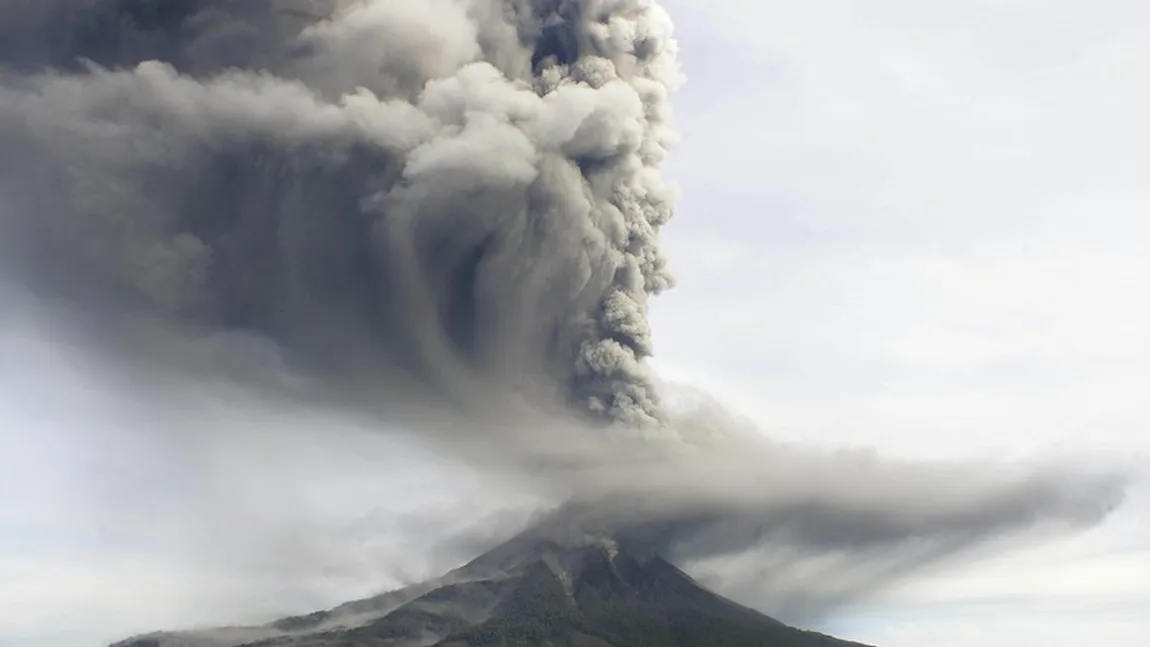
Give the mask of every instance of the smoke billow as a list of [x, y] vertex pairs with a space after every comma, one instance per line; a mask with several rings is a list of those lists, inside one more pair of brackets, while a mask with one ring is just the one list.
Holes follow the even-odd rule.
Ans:
[[325, 369], [386, 365], [443, 394], [457, 395], [469, 375], [493, 388], [566, 403], [606, 420], [645, 425], [659, 420], [659, 407], [641, 360], [652, 352], [645, 300], [671, 283], [657, 243], [657, 230], [671, 215], [675, 196], [656, 172], [667, 145], [667, 92], [678, 80], [669, 23], [661, 9], [649, 2], [387, 2], [94, 1], [69, 2], [6, 4], [0, 60], [10, 68], [0, 98], [5, 182], [22, 200], [20, 226], [39, 259], [51, 257], [58, 277], [159, 316], [195, 324], [260, 331]]
[[[675, 193], [658, 172], [671, 142], [669, 95], [680, 81], [670, 19], [653, 0], [42, 0], [0, 3], [0, 225], [10, 272], [84, 316], [88, 332], [127, 365], [150, 360], [183, 375], [303, 376], [290, 395], [405, 419], [415, 427], [467, 429], [450, 435], [454, 452], [466, 444], [475, 463], [537, 478], [563, 507], [562, 523], [616, 532], [639, 545], [689, 561], [775, 544], [815, 553], [906, 551], [885, 574], [1007, 532], [1054, 523], [1094, 524], [1121, 495], [1120, 478], [1066, 478], [1051, 471], [994, 481], [968, 468], [892, 464], [853, 456], [816, 456], [774, 446], [714, 413], [692, 416], [670, 411], [643, 360], [653, 354], [646, 299], [672, 285], [657, 234], [674, 213]], [[285, 366], [245, 368], [236, 335], [267, 340]], [[396, 413], [414, 398], [450, 405], [432, 413]], [[642, 429], [641, 439], [604, 429]]]

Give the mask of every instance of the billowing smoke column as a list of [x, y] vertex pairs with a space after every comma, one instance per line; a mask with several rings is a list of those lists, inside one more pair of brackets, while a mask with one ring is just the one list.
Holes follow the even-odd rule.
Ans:
[[[676, 198], [657, 173], [669, 141], [667, 94], [679, 80], [670, 21], [651, 0], [0, 0], [0, 259], [36, 291], [91, 317], [80, 326], [134, 364], [142, 356], [174, 359], [178, 375], [224, 370], [207, 339], [222, 332], [250, 331], [289, 356], [288, 376], [305, 375], [321, 386], [289, 399], [251, 395], [251, 411], [309, 409], [333, 416], [317, 452], [330, 461], [339, 434], [329, 429], [366, 410], [408, 420], [384, 405], [422, 397], [412, 425], [488, 471], [529, 476], [550, 499], [568, 504], [540, 527], [549, 532], [605, 532], [686, 561], [769, 546], [840, 559], [843, 570], [868, 566], [846, 592], [1002, 534], [1036, 527], [1093, 525], [1122, 499], [1121, 477], [1065, 476], [1057, 471], [984, 479], [981, 471], [785, 451], [714, 411], [692, 416], [662, 408], [642, 361], [652, 352], [645, 300], [671, 284], [657, 238]], [[249, 464], [276, 453], [250, 450], [252, 458], [231, 471], [207, 470], [212, 505], [246, 520], [233, 492], [251, 478]], [[241, 427], [251, 443], [291, 444], [278, 414]], [[587, 423], [553, 414], [572, 409], [599, 422], [657, 434], [589, 433]], [[239, 456], [242, 443], [201, 430], [197, 442], [219, 442]], [[143, 401], [167, 386], [159, 379], [130, 393]], [[204, 527], [228, 527], [217, 510]], [[178, 394], [201, 409], [194, 387]], [[513, 413], [487, 419], [485, 407]]]
[[8, 203], [5, 235], [52, 286], [108, 304], [190, 323], [266, 333], [323, 371], [384, 364], [444, 396], [467, 397], [480, 385], [540, 402], [569, 404], [602, 420], [637, 425], [657, 424], [662, 414], [641, 360], [652, 352], [645, 300], [671, 284], [656, 236], [673, 212], [674, 194], [657, 173], [670, 137], [667, 94], [679, 79], [669, 19], [648, 0], [41, 0], [0, 4], [0, 190]]

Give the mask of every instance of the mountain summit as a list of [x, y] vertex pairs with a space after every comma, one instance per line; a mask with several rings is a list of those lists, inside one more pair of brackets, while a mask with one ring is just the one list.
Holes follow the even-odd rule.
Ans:
[[862, 647], [853, 643], [794, 628], [710, 592], [663, 558], [637, 556], [609, 537], [590, 535], [562, 538], [530, 533], [521, 535], [440, 578], [422, 584], [302, 616], [289, 617], [261, 626], [150, 634], [123, 641], [111, 647], [709, 647]]

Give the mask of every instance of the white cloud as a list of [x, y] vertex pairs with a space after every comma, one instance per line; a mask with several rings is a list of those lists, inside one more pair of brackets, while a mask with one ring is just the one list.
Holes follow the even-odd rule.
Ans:
[[674, 1], [688, 74], [694, 78], [678, 104], [684, 139], [673, 169], [685, 191], [679, 218], [665, 233], [681, 286], [654, 303], [659, 364], [674, 374], [701, 376], [787, 436], [898, 446], [918, 426], [928, 451], [989, 450], [1030, 436], [1025, 449], [1078, 439], [1096, 449], [1147, 451], [1142, 430], [1150, 418], [1135, 396], [1150, 374], [1150, 349], [1142, 332], [1150, 322], [1150, 304], [1140, 286], [1150, 267], [1141, 250], [1150, 240], [1145, 214], [1150, 201], [1141, 179], [1150, 168], [1142, 119], [1150, 93], [1130, 80], [1150, 73], [1150, 52], [1131, 25], [1150, 22], [1141, 5], [1065, 3], [1042, 11], [1032, 2], [954, 3], [946, 7], [903, 2], [827, 2], [797, 3], [725, 2], [703, 12]]

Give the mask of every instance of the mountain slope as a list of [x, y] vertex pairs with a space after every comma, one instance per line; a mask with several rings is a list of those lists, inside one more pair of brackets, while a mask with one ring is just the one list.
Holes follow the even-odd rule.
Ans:
[[850, 647], [859, 645], [791, 627], [704, 589], [683, 572], [661, 558], [639, 559], [604, 537], [559, 542], [550, 538], [525, 535], [499, 547], [438, 580], [308, 615], [283, 619], [264, 626], [149, 635], [123, 641], [113, 647], [684, 647]]

